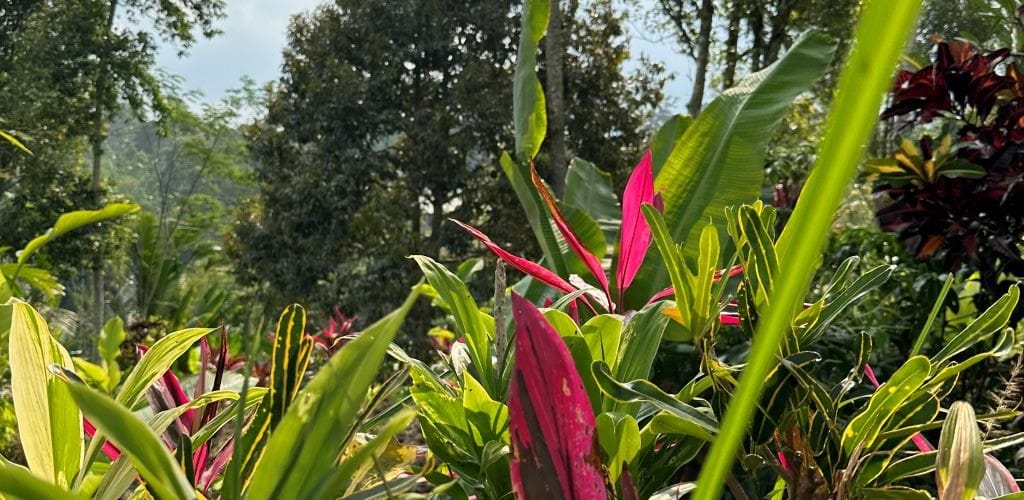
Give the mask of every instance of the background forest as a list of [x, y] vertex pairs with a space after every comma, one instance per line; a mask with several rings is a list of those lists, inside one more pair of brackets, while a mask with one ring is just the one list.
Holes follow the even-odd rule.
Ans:
[[[227, 10], [223, 0], [0, 0], [0, 130], [13, 140], [0, 142], [0, 267], [37, 307], [72, 355], [99, 363], [104, 327], [112, 317], [123, 321], [126, 344], [149, 343], [182, 328], [224, 326], [237, 359], [267, 361], [271, 354], [264, 345], [282, 308], [297, 302], [309, 311], [309, 327], [333, 355], [336, 340], [401, 306], [407, 291], [423, 277], [414, 255], [425, 255], [456, 271], [479, 304], [494, 296], [496, 259], [448, 219], [469, 223], [515, 254], [539, 259], [544, 251], [524, 223], [519, 200], [502, 167], [502, 151], [517, 148], [512, 104], [523, 7], [519, 2], [336, 0], [291, 17], [278, 80], [263, 82], [241, 77], [238, 87], [217, 103], [192, 90], [192, 83], [163, 70], [155, 61], [161, 47], [187, 59], [190, 49], [219, 35]], [[533, 161], [555, 196], [589, 208], [594, 202], [567, 187], [574, 175], [597, 190], [622, 193], [639, 158], [677, 125], [750, 75], [777, 62], [808, 29], [825, 33], [845, 52], [862, 6], [858, 0], [566, 0], [552, 2], [547, 36], [540, 43], [537, 72], [546, 97], [546, 139]], [[857, 254], [862, 266], [898, 264], [891, 279], [833, 327], [847, 333], [866, 332], [874, 342], [874, 368], [891, 371], [916, 350], [915, 335], [931, 320], [922, 314], [939, 298], [948, 308], [939, 321], [955, 327], [989, 306], [1021, 275], [1019, 220], [984, 229], [956, 222], [911, 234], [900, 217], [877, 212], [879, 195], [907, 201], [901, 187], [875, 181], [885, 165], [858, 177], [834, 224], [817, 282], [824, 283], [841, 273], [846, 258]], [[843, 59], [837, 56], [817, 84], [797, 98], [768, 144], [760, 198], [779, 213], [774, 226], [781, 230], [795, 205], [814, 160]], [[1024, 12], [1013, 2], [951, 0], [926, 2], [902, 65], [911, 71], [931, 64], [937, 40], [963, 39], [986, 51], [1007, 47], [1015, 54], [1024, 50]], [[417, 302], [395, 342], [414, 357], [425, 357], [457, 336], [450, 316], [425, 301]], [[87, 225], [35, 252], [23, 272], [18, 252], [66, 213], [128, 203], [127, 215]], [[7, 360], [0, 354], [0, 456], [19, 457]], [[651, 380], [664, 388], [680, 389], [671, 372], [694, 352], [692, 346], [674, 344], [660, 349]], [[892, 139], [910, 126], [895, 112], [876, 128], [867, 156], [894, 157]], [[992, 379], [957, 386], [966, 398], [983, 403], [998, 378], [1017, 376], [1020, 369], [991, 364]], [[672, 47], [676, 58], [664, 64], [630, 51], [632, 35]], [[667, 95], [666, 83], [680, 71], [693, 79], [688, 95]], [[1003, 243], [1003, 253], [971, 255], [970, 245], [986, 247]], [[725, 339], [718, 350], [739, 353], [748, 345]], [[184, 373], [195, 372], [198, 361], [184, 357], [175, 366]], [[851, 347], [830, 336], [823, 341], [837, 351]], [[916, 151], [928, 162], [932, 143], [921, 142]], [[596, 219], [598, 236], [614, 220]], [[668, 153], [652, 148], [656, 164]], [[131, 354], [119, 361], [129, 369]]]

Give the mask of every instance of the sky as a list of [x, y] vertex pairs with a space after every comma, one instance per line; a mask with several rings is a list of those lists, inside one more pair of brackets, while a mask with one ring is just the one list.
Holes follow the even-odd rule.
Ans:
[[[223, 33], [212, 39], [199, 39], [184, 58], [179, 58], [174, 48], [162, 47], [157, 57], [157, 64], [168, 72], [183, 78], [183, 90], [199, 90], [209, 102], [216, 101], [225, 96], [228, 89], [240, 87], [240, 78], [247, 75], [260, 84], [276, 79], [280, 76], [281, 52], [286, 43], [289, 18], [296, 13], [311, 10], [325, 0], [227, 0], [227, 18], [221, 21], [219, 27]], [[671, 43], [651, 41], [640, 34], [641, 27], [639, 21], [633, 20], [626, 23], [630, 33], [632, 58], [627, 64], [627, 69], [634, 69], [639, 63], [639, 53], [644, 52], [652, 59], [664, 63], [668, 71], [675, 73], [675, 78], [666, 85], [666, 94], [675, 99], [673, 112], [683, 112], [692, 84], [692, 63], [684, 57], [677, 55]]]

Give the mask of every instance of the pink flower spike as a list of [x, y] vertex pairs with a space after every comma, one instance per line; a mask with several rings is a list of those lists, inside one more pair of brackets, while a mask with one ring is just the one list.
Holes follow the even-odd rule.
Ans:
[[616, 283], [620, 299], [635, 277], [643, 261], [652, 240], [651, 230], [642, 214], [641, 207], [643, 203], [654, 204], [655, 201], [651, 152], [649, 148], [631, 174], [623, 194], [620, 239], [620, 251], [616, 269]]

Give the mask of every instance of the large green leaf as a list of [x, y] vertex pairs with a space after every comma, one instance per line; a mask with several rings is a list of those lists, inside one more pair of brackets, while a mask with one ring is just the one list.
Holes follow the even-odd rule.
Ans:
[[599, 224], [608, 240], [614, 242], [618, 233], [621, 215], [621, 210], [618, 199], [613, 190], [611, 176], [591, 163], [575, 157], [570, 163], [566, 171], [564, 195], [562, 201], [575, 206], [584, 211]]
[[321, 485], [334, 481], [333, 472], [340, 454], [352, 435], [369, 390], [391, 342], [417, 297], [417, 292], [413, 291], [400, 308], [372, 325], [338, 351], [299, 394], [278, 427], [273, 431], [264, 453], [254, 471], [248, 497], [254, 499], [287, 498], [310, 498], [320, 492]]
[[91, 388], [79, 381], [74, 380], [73, 372], [63, 372], [63, 377], [73, 399], [96, 427], [106, 435], [128, 455], [133, 465], [147, 485], [159, 498], [191, 499], [197, 498], [196, 493], [171, 453], [156, 434], [127, 408], [105, 394]]
[[[810, 196], [801, 196], [789, 222], [776, 245], [780, 274], [771, 297], [771, 306], [761, 317], [739, 385], [732, 395], [718, 436], [704, 462], [698, 480], [697, 500], [718, 499], [760, 397], [766, 375], [776, 366], [778, 350], [792, 323], [793, 315], [803, 301], [828, 235], [836, 211], [843, 199], [874, 126], [883, 97], [889, 87], [895, 63], [913, 27], [921, 3], [916, 1], [886, 2], [876, 0], [864, 2], [850, 58], [840, 76], [836, 98], [828, 116], [825, 136], [804, 190]], [[799, 73], [802, 68], [789, 68]], [[752, 182], [749, 178], [739, 182]]]
[[547, 0], [528, 0], [525, 4], [522, 19], [522, 27], [514, 78], [514, 119], [516, 154], [519, 163], [524, 164], [530, 162], [539, 150], [545, 136], [547, 127], [544, 94], [536, 72], [538, 44], [545, 34], [549, 18], [550, 6]]
[[18, 263], [23, 265], [31, 255], [48, 242], [68, 232], [86, 225], [125, 215], [139, 210], [138, 205], [122, 203], [112, 203], [98, 210], [87, 210], [70, 212], [59, 216], [54, 226], [45, 233], [31, 240], [18, 254]]
[[68, 491], [35, 476], [31, 472], [0, 457], [0, 498], [6, 498], [22, 500], [83, 500], [88, 497]]
[[47, 368], [53, 364], [73, 371], [74, 366], [67, 350], [52, 337], [44, 320], [29, 304], [16, 299], [8, 307], [12, 307], [9, 343], [9, 360], [11, 371], [11, 386], [20, 437], [27, 462], [33, 474], [67, 490], [80, 469], [83, 437], [81, 413], [72, 400], [67, 387]]
[[655, 176], [659, 174], [665, 163], [671, 155], [675, 147], [679, 140], [693, 122], [693, 118], [687, 115], [678, 114], [674, 116], [665, 122], [659, 129], [651, 141], [650, 147], [652, 154], [652, 169]]
[[763, 177], [765, 149], [793, 99], [811, 87], [827, 70], [835, 51], [835, 44], [821, 33], [810, 33], [797, 40], [786, 54], [772, 66], [747, 77], [712, 101], [691, 124], [676, 144], [657, 177], [656, 186], [663, 192], [666, 219], [670, 224], [670, 233], [676, 241], [684, 242], [684, 253], [694, 255], [693, 248], [685, 243], [696, 240], [702, 221], [710, 220], [718, 227], [720, 236], [726, 234], [724, 208], [755, 200], [759, 195]]

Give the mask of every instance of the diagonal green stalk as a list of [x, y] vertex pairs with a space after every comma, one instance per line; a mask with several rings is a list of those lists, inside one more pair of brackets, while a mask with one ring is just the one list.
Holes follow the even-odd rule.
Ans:
[[869, 1], [863, 7], [852, 51], [842, 72], [834, 105], [828, 117], [826, 133], [817, 159], [792, 216], [777, 245], [781, 272], [771, 296], [770, 306], [761, 319], [748, 361], [716, 439], [698, 477], [695, 500], [713, 500], [719, 498], [742, 439], [745, 435], [767, 373], [776, 361], [776, 355], [794, 312], [803, 299], [817, 266], [807, 264], [819, 260], [835, 213], [854, 174], [877, 117], [882, 99], [888, 88], [894, 66], [913, 27], [920, 4], [919, 0]]

